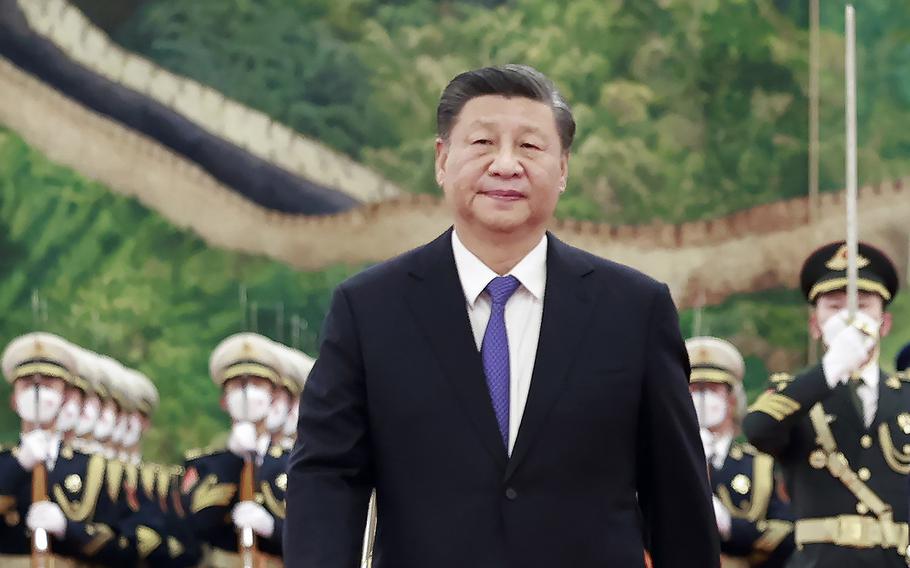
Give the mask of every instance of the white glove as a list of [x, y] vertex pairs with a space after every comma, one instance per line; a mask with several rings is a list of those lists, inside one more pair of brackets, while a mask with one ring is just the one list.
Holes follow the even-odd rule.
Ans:
[[[849, 326], [849, 313], [847, 309], [843, 309], [826, 321], [822, 329], [822, 340], [826, 346], [830, 346], [833, 342], [835, 337], [844, 329]], [[864, 312], [858, 311], [855, 317], [856, 325], [860, 327], [864, 332], [877, 338], [881, 323]]]
[[21, 466], [27, 471], [33, 470], [36, 464], [48, 461], [50, 454], [50, 441], [49, 434], [43, 430], [35, 430], [21, 434], [21, 436], [17, 459]]
[[712, 496], [712, 500], [718, 531], [722, 540], [727, 541], [730, 537], [732, 522], [731, 514], [717, 497], [718, 496]]
[[269, 514], [263, 506], [253, 501], [241, 501], [233, 508], [232, 515], [233, 522], [238, 529], [250, 528], [257, 534], [268, 539], [273, 535], [275, 522], [273, 517]]
[[257, 440], [256, 428], [253, 423], [246, 421], [237, 421], [232, 427], [228, 442], [228, 450], [241, 457], [245, 457], [256, 452]]
[[27, 526], [33, 531], [39, 529], [43, 529], [47, 532], [59, 538], [64, 538], [67, 521], [62, 510], [56, 503], [46, 501], [40, 501], [32, 504], [29, 509], [26, 519]]
[[822, 360], [823, 371], [829, 387], [833, 388], [839, 384], [844, 383], [856, 372], [860, 370], [868, 361], [875, 346], [877, 338], [868, 335], [851, 325], [843, 328], [832, 340]]

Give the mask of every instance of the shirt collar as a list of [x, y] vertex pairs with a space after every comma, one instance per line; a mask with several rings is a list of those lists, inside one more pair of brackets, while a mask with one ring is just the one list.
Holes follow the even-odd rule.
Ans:
[[[453, 230], [452, 235], [452, 246], [458, 275], [468, 304], [472, 306], [491, 280], [499, 275], [486, 265], [460, 241], [457, 232]], [[524, 288], [538, 300], [542, 300], [545, 288], [546, 276], [547, 239], [545, 234], [541, 240], [508, 274], [516, 277]]]
[[861, 373], [864, 384], [872, 388], [873, 391], [877, 391], [878, 384], [880, 379], [880, 369], [878, 363], [873, 363], [864, 368]]
[[717, 469], [721, 469], [729, 453], [733, 438], [732, 434], [728, 433], [715, 436], [714, 445], [714, 450], [712, 458], [713, 465]]

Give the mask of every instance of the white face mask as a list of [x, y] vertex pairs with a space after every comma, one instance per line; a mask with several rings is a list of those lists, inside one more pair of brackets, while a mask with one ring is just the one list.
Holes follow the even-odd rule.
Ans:
[[131, 448], [139, 442], [142, 432], [142, 426], [140, 414], [134, 413], [128, 417], [126, 430], [122, 441], [122, 445], [127, 448]]
[[94, 430], [94, 437], [99, 441], [105, 441], [109, 439], [113, 431], [116, 420], [116, 412], [113, 407], [107, 406], [101, 412], [100, 416], [95, 425]]
[[45, 424], [54, 420], [63, 403], [63, 393], [40, 385], [37, 389], [37, 399], [35, 386], [18, 392], [15, 398], [17, 412], [23, 421], [41, 424]]
[[692, 397], [696, 412], [699, 426], [703, 428], [711, 428], [719, 426], [727, 417], [727, 398], [713, 391], [705, 391], [692, 392]]
[[62, 433], [68, 432], [74, 429], [80, 417], [82, 408], [79, 400], [75, 399], [68, 399], [62, 406], [56, 420], [56, 430]]
[[297, 428], [299, 408], [299, 401], [295, 400], [291, 406], [287, 419], [284, 424], [283, 429], [284, 435], [289, 436], [296, 434]]
[[82, 413], [75, 427], [75, 434], [80, 437], [85, 436], [93, 430], [98, 420], [100, 412], [100, 400], [94, 397], [86, 399], [82, 409]]
[[266, 418], [266, 429], [270, 432], [274, 433], [282, 430], [284, 423], [288, 417], [289, 408], [288, 398], [282, 397], [275, 400], [271, 406], [268, 414]]
[[[270, 389], [250, 384], [240, 388], [231, 389], [226, 395], [226, 404], [228, 412], [234, 421], [243, 421], [258, 422], [267, 417], [272, 400]], [[246, 394], [244, 401], [244, 390]]]
[[124, 415], [120, 415], [117, 419], [113, 430], [111, 434], [111, 441], [116, 445], [120, 445], [124, 441], [124, 437], [126, 433], [128, 424], [128, 416]]

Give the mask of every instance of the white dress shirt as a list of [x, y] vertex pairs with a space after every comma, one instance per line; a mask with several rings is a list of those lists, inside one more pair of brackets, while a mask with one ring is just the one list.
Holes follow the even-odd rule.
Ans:
[[878, 400], [878, 390], [880, 379], [880, 369], [877, 363], [869, 365], [863, 369], [861, 375], [863, 380], [863, 384], [857, 387], [857, 394], [862, 404], [864, 414], [863, 419], [867, 428], [871, 425], [877, 412]]
[[[513, 275], [521, 284], [507, 302], [505, 309], [505, 323], [509, 346], [510, 368], [510, 400], [508, 453], [511, 454], [517, 436], [528, 395], [535, 361], [542, 319], [546, 276], [547, 240], [545, 236], [507, 275]], [[481, 261], [478, 257], [468, 250], [453, 230], [452, 241], [454, 257], [461, 285], [465, 294], [467, 311], [478, 351], [480, 350], [491, 312], [491, 299], [485, 288], [493, 278], [500, 276]]]
[[733, 435], [729, 433], [714, 435], [709, 447], [705, 447], [707, 458], [713, 467], [720, 470], [723, 466], [729, 453], [733, 439]]

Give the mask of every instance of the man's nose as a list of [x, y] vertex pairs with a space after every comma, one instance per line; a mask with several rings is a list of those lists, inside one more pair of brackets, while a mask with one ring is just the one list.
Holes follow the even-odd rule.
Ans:
[[523, 167], [510, 146], [504, 144], [500, 149], [488, 170], [490, 174], [495, 177], [509, 178], [520, 177], [523, 173]]

